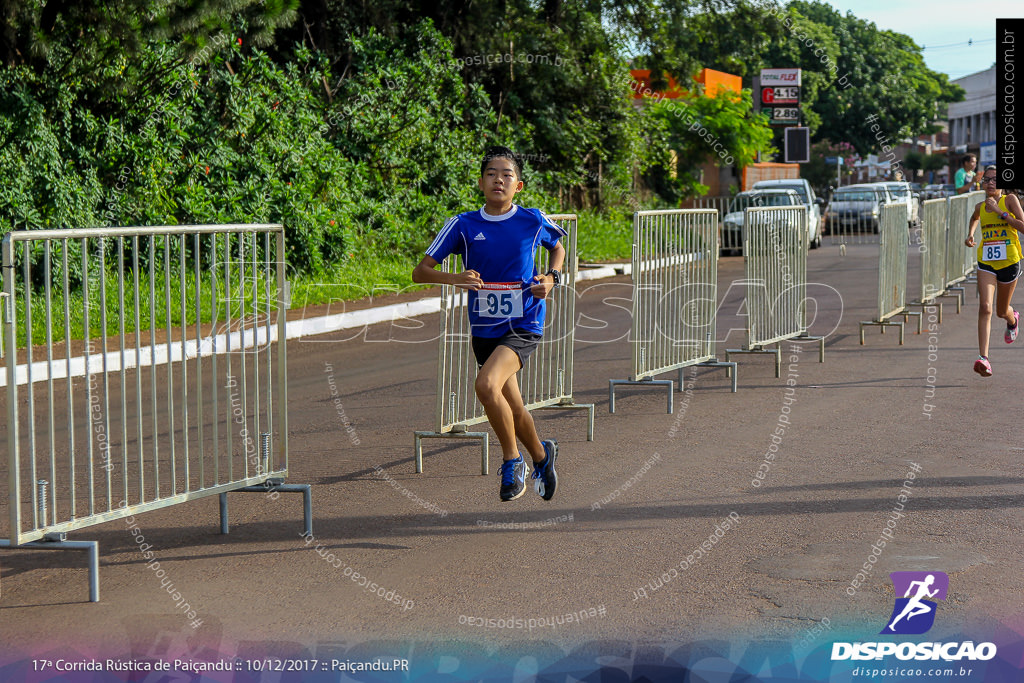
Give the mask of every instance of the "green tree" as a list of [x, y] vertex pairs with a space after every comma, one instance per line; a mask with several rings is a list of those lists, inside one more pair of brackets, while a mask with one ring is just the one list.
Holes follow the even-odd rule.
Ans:
[[[838, 175], [843, 172], [849, 170], [849, 162], [853, 161], [854, 148], [848, 143], [844, 142], [834, 143], [829, 140], [822, 140], [812, 144], [809, 163], [800, 165], [800, 176], [808, 180], [814, 188], [817, 194], [826, 195], [829, 187], [834, 187], [839, 182]], [[843, 164], [837, 169], [836, 163], [826, 163], [826, 157], [839, 157], [843, 158]]]
[[938, 171], [946, 167], [948, 163], [948, 158], [943, 154], [937, 154], [933, 153], [925, 156], [923, 159], [921, 168], [931, 179], [933, 171]]
[[923, 167], [925, 155], [914, 150], [910, 150], [905, 155], [902, 162], [902, 166], [908, 171], [908, 180], [912, 182], [916, 182]]
[[708, 188], [700, 184], [697, 169], [709, 159], [723, 165], [734, 165], [740, 169], [754, 161], [757, 153], [773, 151], [771, 147], [772, 131], [765, 116], [752, 113], [751, 93], [748, 89], [739, 94], [721, 90], [712, 97], [708, 97], [698, 90], [688, 97], [677, 100], [663, 99], [649, 105], [649, 116], [656, 122], [664, 143], [676, 156], [675, 181], [670, 181], [672, 174], [663, 168], [653, 179], [671, 201], [685, 196], [705, 193]]
[[831, 69], [823, 69], [823, 65], [805, 62], [800, 66], [828, 76], [828, 93], [815, 99], [813, 107], [820, 120], [815, 132], [816, 139], [848, 140], [862, 154], [878, 151], [880, 139], [888, 136], [892, 141], [938, 131], [935, 123], [937, 106], [962, 99], [964, 90], [949, 82], [947, 76], [927, 69], [919, 48], [909, 36], [892, 31], [878, 29], [873, 23], [856, 17], [850, 13], [843, 15], [826, 3], [803, 0], [795, 0], [786, 7], [790, 17], [800, 17], [824, 27], [838, 42], [838, 52], [835, 56], [835, 79], [831, 77]]
[[[204, 77], [209, 64], [225, 51], [238, 60], [248, 48], [248, 41], [269, 42], [276, 27], [293, 20], [296, 15], [287, 3], [277, 0], [220, 0], [201, 4], [177, 0], [152, 3], [136, 0], [119, 3], [83, 2], [0, 2], [0, 15], [6, 20], [0, 35], [0, 173], [4, 186], [18, 189], [0, 196], [0, 231], [13, 228], [88, 226], [106, 223], [104, 215], [118, 215], [105, 208], [126, 202], [125, 193], [114, 191], [124, 167], [140, 156], [128, 140], [132, 135], [153, 136], [180, 98]], [[231, 70], [230, 63], [220, 59], [220, 68]]]
[[760, 3], [744, 0], [640, 0], [636, 2], [611, 2], [609, 11], [616, 25], [637, 49], [636, 66], [651, 69], [655, 84], [661, 86], [666, 82], [658, 78], [659, 74], [670, 73], [682, 81], [694, 76], [702, 68], [706, 67], [741, 76], [746, 85], [750, 86], [750, 77], [758, 73], [762, 50], [768, 45], [782, 40], [785, 31], [779, 22], [766, 22], [763, 8]]
[[634, 16], [619, 3], [512, 0], [499, 5], [458, 0], [452, 3], [436, 3], [419, 0], [383, 0], [373, 3], [351, 3], [338, 0], [305, 0], [299, 10], [307, 27], [297, 38], [309, 37], [338, 65], [339, 81], [330, 85], [332, 96], [346, 97], [345, 82], [362, 68], [352, 57], [351, 43], [369, 29], [400, 44], [411, 39], [405, 26], [427, 18], [450, 43], [467, 91], [479, 88], [485, 93], [494, 116], [487, 138], [478, 140], [472, 151], [478, 154], [493, 141], [508, 144], [531, 159], [530, 185], [559, 196], [560, 203], [585, 207], [604, 198], [633, 192], [635, 176], [660, 159], [657, 147], [652, 149], [643, 114], [634, 108], [628, 96], [629, 81], [623, 22]]
[[[185, 0], [123, 0], [114, 3], [97, 0], [41, 2], [37, 1], [0, 0], [0, 17], [3, 21], [0, 37], [0, 59], [7, 67], [22, 66], [41, 78], [38, 84], [59, 87], [67, 83], [81, 82], [87, 86], [78, 90], [94, 106], [128, 103], [130, 99], [147, 95], [162, 78], [165, 69], [181, 66], [214, 43], [241, 40], [247, 45], [263, 46], [272, 43], [276, 29], [296, 21], [297, 0], [207, 0], [200, 2]], [[177, 50], [177, 62], [156, 64], [141, 58], [155, 40], [165, 42]]]
[[643, 44], [653, 51], [639, 60], [646, 66], [687, 74], [698, 64], [742, 76], [747, 87], [762, 68], [802, 68], [801, 107], [804, 124], [810, 126], [813, 140], [849, 140], [861, 154], [878, 151], [878, 138], [898, 139], [935, 132], [934, 122], [947, 102], [962, 100], [963, 90], [949, 82], [947, 76], [926, 68], [920, 49], [907, 35], [878, 29], [873, 23], [835, 10], [831, 5], [813, 0], [794, 0], [783, 6], [754, 3], [743, 0], [731, 2], [668, 0], [646, 20], [660, 27]]

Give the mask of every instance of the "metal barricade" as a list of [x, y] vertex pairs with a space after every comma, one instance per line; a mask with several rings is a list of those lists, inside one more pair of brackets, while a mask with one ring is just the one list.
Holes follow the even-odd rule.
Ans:
[[[871, 208], [828, 209], [823, 220], [823, 225], [827, 232], [830, 245], [838, 245], [842, 248], [850, 244], [880, 244], [881, 210], [887, 205], [883, 205], [874, 208], [875, 214]], [[900, 205], [903, 209], [904, 227], [906, 227], [906, 209], [904, 205]]]
[[[726, 349], [726, 359], [736, 354], [774, 353], [776, 378], [781, 376], [781, 341], [796, 338], [819, 341], [819, 362], [824, 362], [824, 337], [810, 337], [807, 328], [807, 211], [802, 207], [756, 207], [746, 209], [744, 249], [747, 326], [747, 342], [743, 349]], [[773, 344], [775, 350], [765, 348]]]
[[[961, 240], [961, 244], [966, 237], [971, 217], [976, 206], [985, 201], [985, 192], [981, 191], [975, 191], [967, 194], [968, 199], [966, 211], [963, 225], [958, 227], [962, 228]], [[976, 249], [965, 248], [963, 251], [963, 261], [962, 266], [965, 279], [972, 282], [975, 282], [975, 272], [977, 268], [977, 254]], [[954, 229], [958, 226], [953, 226]]]
[[921, 242], [919, 248], [921, 255], [921, 283], [918, 298], [908, 305], [923, 307], [938, 306], [938, 321], [942, 322], [942, 309], [941, 298], [956, 298], [959, 313], [960, 307], [960, 296], [945, 294], [945, 288], [947, 224], [949, 207], [947, 198], [926, 200], [921, 207]]
[[[715, 211], [705, 208], [634, 212], [634, 235], [632, 251], [632, 274], [633, 284], [631, 342], [633, 373], [627, 380], [609, 380], [609, 411], [615, 413], [615, 388], [620, 385], [665, 386], [668, 390], [667, 413], [673, 413], [673, 380], [654, 380], [657, 375], [679, 370], [679, 386], [683, 386], [682, 369], [694, 365], [735, 369], [735, 363], [719, 362], [715, 355], [717, 304], [717, 223]], [[732, 392], [736, 391], [735, 372], [732, 376]]]
[[975, 251], [963, 245], [974, 206], [972, 202], [974, 192], [948, 198], [946, 229], [946, 243], [944, 285], [947, 293], [957, 293], [957, 310], [960, 312], [964, 297], [964, 288], [959, 284], [966, 280], [964, 252], [971, 252]]
[[[907, 234], [906, 207], [901, 204], [889, 204], [882, 207], [880, 218], [880, 242], [878, 264], [878, 288], [876, 313], [873, 320], [860, 322], [860, 344], [865, 345], [865, 326], [879, 326], [883, 334], [887, 326], [897, 327], [899, 331], [899, 345], [904, 344], [904, 324], [910, 315], [918, 318], [918, 335], [922, 330], [922, 312], [906, 312], [908, 243]], [[904, 315], [904, 323], [891, 321], [897, 315]]]
[[729, 207], [735, 197], [728, 195], [717, 195], [692, 198], [684, 200], [680, 204], [681, 209], [714, 209], [717, 213], [718, 247], [721, 253], [730, 252], [738, 252], [743, 248], [741, 231], [728, 229], [724, 224], [725, 218], [729, 212]]
[[[0, 545], [86, 549], [95, 558], [95, 542], [65, 542], [67, 532], [212, 495], [221, 495], [221, 532], [227, 533], [227, 491], [261, 491], [276, 499], [279, 492], [303, 492], [307, 532], [311, 517], [309, 485], [284, 485], [288, 470], [287, 362], [285, 338], [286, 291], [283, 226], [253, 225], [111, 228], [10, 232], [2, 240], [4, 302], [3, 329], [6, 365], [2, 378], [6, 388], [9, 541]], [[95, 559], [90, 570], [90, 600], [99, 600]]]
[[[543, 339], [520, 371], [519, 385], [527, 409], [574, 409], [587, 411], [587, 440], [594, 441], [594, 404], [577, 404], [573, 398], [574, 352], [576, 313], [575, 285], [578, 269], [576, 242], [578, 217], [574, 214], [555, 214], [547, 217], [568, 232], [563, 242], [566, 252], [561, 285], [550, 292], [547, 298], [547, 312]], [[481, 473], [488, 474], [489, 433], [468, 431], [468, 427], [488, 421], [483, 407], [477, 399], [474, 388], [477, 366], [472, 349], [466, 291], [450, 286], [442, 286], [441, 302], [435, 430], [414, 432], [416, 473], [423, 472], [422, 438], [468, 438], [481, 440]], [[549, 254], [545, 248], [538, 248], [535, 258], [538, 272], [547, 272]], [[448, 273], [462, 270], [456, 256], [450, 256], [441, 266]]]

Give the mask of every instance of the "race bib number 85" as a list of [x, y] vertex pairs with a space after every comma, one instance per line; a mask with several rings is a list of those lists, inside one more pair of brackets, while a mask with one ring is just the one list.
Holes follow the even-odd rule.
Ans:
[[477, 293], [477, 313], [480, 317], [498, 319], [519, 318], [523, 316], [523, 292], [520, 283], [485, 283]]
[[998, 261], [1005, 260], [1007, 256], [1006, 251], [1006, 244], [1003, 242], [987, 242], [983, 244], [983, 261]]

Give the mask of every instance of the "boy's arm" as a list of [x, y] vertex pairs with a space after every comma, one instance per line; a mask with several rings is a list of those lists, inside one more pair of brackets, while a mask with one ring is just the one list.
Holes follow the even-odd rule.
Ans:
[[561, 242], [556, 243], [554, 248], [549, 250], [550, 255], [549, 260], [549, 268], [561, 272], [564, 261], [567, 252]]
[[466, 270], [460, 273], [451, 273], [435, 270], [439, 263], [430, 255], [424, 257], [414, 269], [412, 275], [412, 280], [416, 283], [452, 285], [473, 290], [479, 290], [484, 283], [476, 270]]
[[[531, 292], [537, 299], [544, 299], [555, 285], [553, 276], [544, 274], [535, 276], [534, 280], [537, 284], [531, 285]], [[562, 266], [566, 255], [566, 251], [561, 242], [556, 242], [554, 247], [549, 249], [549, 268], [552, 270], [557, 270], [561, 272]]]

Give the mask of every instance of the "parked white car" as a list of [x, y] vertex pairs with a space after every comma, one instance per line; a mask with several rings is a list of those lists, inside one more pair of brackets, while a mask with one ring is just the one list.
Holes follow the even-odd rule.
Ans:
[[802, 206], [801, 198], [794, 190], [773, 189], [771, 190], [751, 190], [737, 194], [730, 203], [726, 213], [722, 220], [721, 245], [723, 251], [741, 253], [743, 245], [743, 229], [746, 209], [756, 207]]
[[821, 221], [821, 208], [824, 203], [823, 199], [817, 198], [809, 182], [804, 179], [779, 179], [760, 181], [754, 184], [752, 190], [775, 190], [780, 189], [793, 190], [800, 196], [801, 202], [808, 210], [808, 246], [813, 249], [821, 245], [822, 226]]
[[895, 202], [906, 205], [907, 209], [907, 216], [908, 228], [913, 229], [919, 224], [920, 217], [919, 215], [920, 195], [913, 192], [910, 183], [897, 181], [882, 182], [870, 183], [869, 185], [885, 187]]

